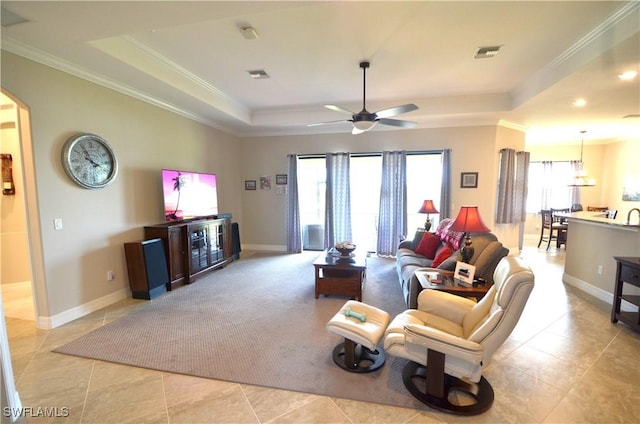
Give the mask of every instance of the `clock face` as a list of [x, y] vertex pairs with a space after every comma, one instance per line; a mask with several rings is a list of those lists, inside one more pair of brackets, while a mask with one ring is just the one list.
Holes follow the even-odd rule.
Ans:
[[116, 155], [107, 142], [99, 136], [91, 134], [81, 134], [70, 138], [65, 144], [62, 154], [62, 161], [65, 171], [73, 181], [83, 187], [92, 189], [104, 187], [109, 184], [115, 179], [118, 169], [118, 165]]

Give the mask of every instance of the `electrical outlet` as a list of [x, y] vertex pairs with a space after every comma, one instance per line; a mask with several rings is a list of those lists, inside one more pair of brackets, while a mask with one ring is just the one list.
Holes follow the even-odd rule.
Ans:
[[107, 279], [108, 281], [112, 281], [115, 280], [116, 276], [114, 272], [112, 271], [107, 271]]
[[603, 267], [602, 265], [598, 265], [597, 272], [600, 275], [604, 274], [603, 273]]

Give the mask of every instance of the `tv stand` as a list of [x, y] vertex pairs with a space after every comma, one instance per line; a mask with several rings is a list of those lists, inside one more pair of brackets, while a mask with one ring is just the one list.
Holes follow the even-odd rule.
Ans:
[[170, 281], [167, 285], [167, 291], [182, 285], [193, 283], [196, 278], [208, 272], [225, 266], [233, 260], [231, 241], [231, 217], [228, 213], [222, 216], [215, 216], [185, 221], [178, 221], [144, 227], [145, 239], [161, 238], [164, 242]]

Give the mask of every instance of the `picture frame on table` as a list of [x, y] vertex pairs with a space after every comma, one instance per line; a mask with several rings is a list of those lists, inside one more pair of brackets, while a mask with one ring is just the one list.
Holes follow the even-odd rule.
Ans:
[[257, 181], [255, 180], [245, 180], [245, 190], [256, 190], [257, 186]]
[[460, 188], [477, 188], [478, 186], [478, 172], [462, 172], [461, 175]]
[[463, 285], [468, 287], [472, 287], [473, 285], [474, 278], [476, 267], [472, 265], [468, 264], [464, 262], [458, 261], [454, 272], [454, 280]]

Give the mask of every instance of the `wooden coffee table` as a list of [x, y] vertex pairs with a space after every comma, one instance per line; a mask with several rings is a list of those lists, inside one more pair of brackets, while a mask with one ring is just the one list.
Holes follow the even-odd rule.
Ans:
[[435, 271], [426, 271], [416, 270], [414, 273], [423, 289], [429, 289], [438, 290], [464, 297], [471, 297], [475, 298], [479, 301], [487, 292], [491, 288], [491, 283], [474, 283], [474, 286], [470, 287], [464, 285], [454, 280], [453, 276], [454, 272], [452, 271], [438, 271], [440, 283], [434, 284], [427, 277], [427, 272], [431, 273]]
[[317, 299], [320, 294], [331, 295], [340, 295], [352, 297], [361, 302], [362, 298], [362, 285], [365, 277], [367, 253], [364, 251], [360, 252], [356, 250], [351, 257], [342, 257], [337, 254], [333, 254], [329, 250], [325, 250], [313, 263], [315, 270], [315, 298]]

